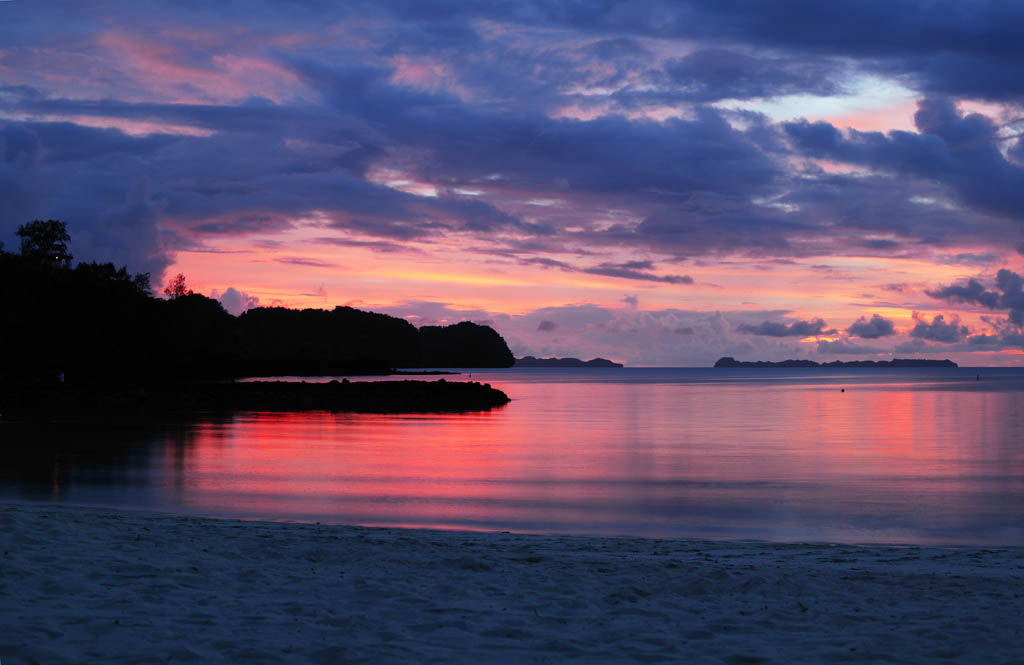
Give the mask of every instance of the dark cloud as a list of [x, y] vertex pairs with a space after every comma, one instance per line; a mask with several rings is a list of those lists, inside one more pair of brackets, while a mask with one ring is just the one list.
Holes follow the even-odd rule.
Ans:
[[581, 272], [618, 278], [676, 284], [693, 284], [693, 278], [687, 275], [658, 275], [648, 271], [654, 267], [651, 261], [633, 261], [622, 263], [603, 263], [593, 267], [581, 269]]
[[724, 99], [739, 99], [762, 98], [796, 94], [832, 95], [842, 92], [841, 80], [844, 68], [841, 64], [818, 59], [754, 55], [723, 48], [709, 48], [697, 50], [680, 59], [671, 60], [664, 65], [665, 75], [681, 97], [693, 101], [712, 101]]
[[1024, 169], [1006, 158], [999, 148], [1000, 138], [997, 125], [988, 117], [975, 113], [962, 115], [948, 99], [928, 99], [920, 101], [915, 121], [919, 133], [893, 131], [888, 134], [850, 130], [844, 133], [829, 123], [802, 121], [787, 123], [783, 126], [794, 146], [805, 154], [837, 161], [864, 165], [880, 171], [904, 174], [941, 183], [963, 203], [990, 213], [1024, 221]]
[[371, 241], [332, 237], [322, 237], [314, 239], [314, 242], [339, 246], [363, 248], [369, 249], [373, 251], [385, 253], [414, 252], [419, 251], [409, 246], [394, 242], [382, 241]]
[[546, 257], [529, 257], [525, 258], [520, 258], [519, 261], [522, 265], [536, 265], [545, 268], [556, 268], [567, 271], [575, 271], [576, 269], [568, 263]]
[[743, 324], [738, 327], [737, 331], [744, 334], [772, 337], [806, 337], [820, 335], [834, 334], [836, 330], [832, 329], [826, 330], [827, 323], [819, 317], [809, 321], [799, 320], [788, 324], [779, 322], [765, 321], [757, 325]]
[[617, 116], [604, 116], [588, 122], [554, 119], [540, 113], [496, 111], [466, 104], [451, 96], [404, 88], [390, 84], [391, 71], [360, 66], [326, 67], [313, 62], [296, 60], [289, 63], [293, 70], [326, 96], [340, 112], [374, 119], [391, 140], [423, 151], [423, 158], [406, 163], [421, 178], [454, 186], [472, 186], [484, 174], [499, 174], [502, 180], [538, 191], [598, 192], [604, 194], [638, 190], [677, 192], [707, 191], [728, 194], [756, 191], [767, 186], [779, 170], [741, 131], [734, 130], [721, 114], [711, 109], [701, 109], [693, 120], [633, 121]]
[[980, 266], [990, 265], [999, 258], [996, 254], [991, 252], [981, 253], [976, 253], [962, 252], [960, 253], [945, 255], [940, 254], [935, 257], [936, 262], [948, 265], [957, 265]]
[[858, 318], [846, 331], [851, 335], [867, 339], [874, 339], [895, 334], [895, 330], [893, 322], [875, 313], [870, 320], [863, 316]]
[[953, 315], [948, 323], [942, 314], [936, 315], [930, 323], [919, 313], [914, 312], [913, 316], [916, 324], [909, 334], [914, 338], [948, 344], [959, 342], [965, 339], [969, 332], [968, 327], [961, 324], [958, 315]]
[[322, 267], [326, 268], [335, 267], [335, 264], [325, 262], [313, 259], [298, 257], [281, 257], [273, 259], [278, 263], [316, 267]]
[[619, 300], [624, 303], [629, 307], [636, 308], [639, 304], [639, 300], [637, 296], [633, 295], [626, 295]]
[[538, 331], [547, 332], [552, 332], [557, 329], [558, 326], [556, 322], [546, 319], [544, 319], [539, 322], [537, 329]]
[[991, 310], [1008, 310], [1008, 321], [1016, 327], [1024, 326], [1024, 278], [1010, 270], [1002, 269], [997, 272], [995, 290], [989, 290], [977, 280], [972, 279], [961, 285], [953, 285], [925, 291], [929, 296], [953, 302], [976, 304]]
[[602, 39], [587, 46], [585, 50], [602, 59], [617, 60], [626, 57], [650, 57], [652, 52], [636, 39], [626, 38], [609, 38]]
[[[120, 132], [82, 127], [67, 123], [9, 123], [0, 127], [0, 241], [10, 243], [18, 226], [36, 218], [53, 218], [67, 222], [72, 241], [71, 250], [77, 260], [106, 262], [127, 265], [132, 272], [150, 272], [157, 283], [171, 259], [163, 247], [157, 220], [166, 208], [166, 202], [154, 194], [151, 181], [140, 166], [162, 144], [155, 140], [130, 141]], [[110, 163], [114, 171], [93, 168], [100, 163]], [[88, 146], [84, 149], [75, 148], [79, 139]], [[91, 153], [92, 161], [84, 160]]]
[[954, 302], [977, 304], [990, 309], [1000, 309], [1000, 293], [993, 291], [989, 291], [977, 280], [972, 279], [963, 284], [947, 286], [925, 291], [929, 296]]

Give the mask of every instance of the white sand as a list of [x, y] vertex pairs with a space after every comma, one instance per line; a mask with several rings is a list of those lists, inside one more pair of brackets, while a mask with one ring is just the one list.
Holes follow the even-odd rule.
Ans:
[[698, 663], [1024, 663], [1024, 550], [767, 544], [539, 536], [324, 526], [168, 517], [70, 507], [0, 504], [0, 662], [5, 665], [24, 663], [450, 663], [675, 662]]

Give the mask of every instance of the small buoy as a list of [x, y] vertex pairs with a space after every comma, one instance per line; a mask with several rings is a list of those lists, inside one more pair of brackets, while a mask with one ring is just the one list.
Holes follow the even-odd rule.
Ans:
[[841, 388], [841, 392], [845, 392], [845, 388]]

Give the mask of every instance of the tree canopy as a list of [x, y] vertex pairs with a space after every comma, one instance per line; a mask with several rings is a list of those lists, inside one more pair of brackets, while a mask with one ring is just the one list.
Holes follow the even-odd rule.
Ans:
[[193, 291], [186, 286], [186, 278], [183, 273], [179, 273], [174, 277], [172, 278], [164, 290], [164, 294], [172, 298], [176, 298], [188, 295], [193, 295]]
[[172, 378], [217, 378], [258, 375], [380, 373], [398, 367], [509, 367], [515, 361], [504, 340], [491, 328], [466, 322], [454, 326], [417, 328], [404, 319], [340, 306], [334, 310], [257, 308], [235, 317], [225, 311], [218, 301], [190, 291], [182, 273], [168, 281], [165, 298], [153, 297], [148, 273], [132, 276], [124, 266], [82, 262], [70, 269], [69, 237], [63, 221], [30, 222], [19, 229], [23, 251], [21, 255], [0, 251], [0, 297], [8, 325], [0, 326], [0, 348], [11, 351], [0, 368], [0, 385], [7, 377], [44, 382], [64, 373], [68, 381], [130, 379], [165, 381]]
[[20, 251], [21, 255], [44, 264], [59, 268], [69, 268], [73, 257], [69, 252], [70, 237], [67, 231], [66, 223], [56, 220], [36, 220], [18, 227], [17, 234], [21, 240]]

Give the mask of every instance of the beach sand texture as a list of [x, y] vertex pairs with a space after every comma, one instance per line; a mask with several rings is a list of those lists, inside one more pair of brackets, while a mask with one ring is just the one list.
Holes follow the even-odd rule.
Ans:
[[328, 526], [173, 517], [38, 504], [0, 504], [0, 661], [5, 665], [28, 663], [627, 663], [631, 662], [742, 663], [1024, 663], [1024, 550], [777, 544], [548, 536]]

